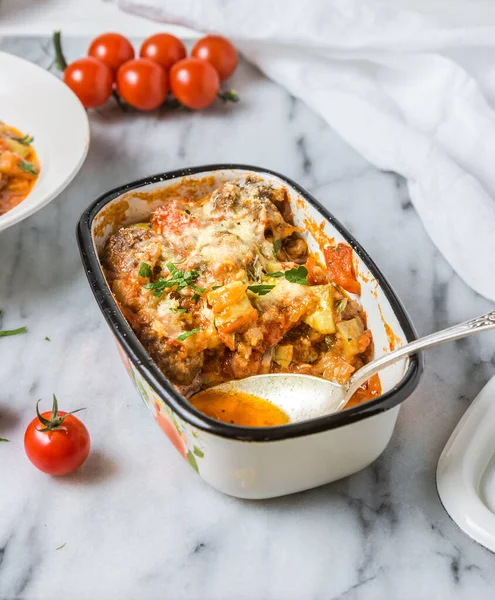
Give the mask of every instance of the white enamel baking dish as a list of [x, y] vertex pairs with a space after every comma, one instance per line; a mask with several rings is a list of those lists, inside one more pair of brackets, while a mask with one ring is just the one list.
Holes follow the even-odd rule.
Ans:
[[181, 454], [207, 483], [226, 494], [242, 498], [259, 499], [285, 495], [322, 485], [359, 471], [371, 463], [383, 452], [391, 437], [402, 401], [410, 395], [417, 385], [422, 371], [422, 361], [417, 355], [389, 367], [380, 374], [383, 394], [378, 398], [332, 415], [272, 428], [247, 428], [219, 422], [202, 414], [179, 394], [150, 358], [117, 306], [103, 274], [98, 256], [109, 236], [121, 226], [147, 219], [153, 209], [165, 200], [150, 200], [139, 194], [160, 188], [190, 197], [201, 197], [226, 180], [237, 180], [254, 175], [275, 186], [284, 186], [289, 194], [296, 225], [314, 231], [305, 235], [311, 251], [319, 253], [323, 237], [350, 244], [354, 250], [358, 278], [362, 286], [361, 302], [367, 314], [368, 324], [373, 333], [375, 358], [389, 351], [391, 346], [415, 339], [414, 329], [397, 296], [366, 252], [341, 224], [308, 193], [288, 178], [268, 170], [244, 165], [211, 165], [157, 175], [119, 187], [101, 196], [89, 206], [80, 219], [77, 234], [82, 259], [89, 282], [99, 306], [116, 338], [126, 367], [137, 389], [160, 426]]

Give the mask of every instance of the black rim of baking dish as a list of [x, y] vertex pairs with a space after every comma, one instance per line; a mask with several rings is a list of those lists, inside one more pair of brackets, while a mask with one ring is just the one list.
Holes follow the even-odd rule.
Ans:
[[376, 399], [342, 411], [302, 422], [267, 428], [244, 427], [221, 422], [207, 416], [195, 409], [172, 385], [150, 357], [118, 307], [105, 279], [92, 237], [92, 222], [102, 208], [116, 198], [130, 191], [144, 186], [204, 173], [233, 170], [269, 175], [278, 178], [292, 188], [320, 213], [346, 240], [363, 261], [382, 289], [408, 341], [412, 341], [417, 338], [414, 328], [402, 304], [386, 279], [371, 258], [349, 232], [309, 193], [289, 178], [271, 170], [249, 165], [237, 164], [215, 164], [176, 170], [148, 177], [122, 185], [99, 196], [82, 214], [76, 232], [81, 257], [89, 283], [100, 309], [118, 341], [143, 377], [179, 417], [191, 425], [212, 434], [227, 438], [248, 441], [273, 441], [308, 435], [344, 426], [377, 415], [394, 407], [410, 396], [418, 384], [423, 368], [423, 360], [420, 353], [410, 357], [408, 368], [398, 385]]

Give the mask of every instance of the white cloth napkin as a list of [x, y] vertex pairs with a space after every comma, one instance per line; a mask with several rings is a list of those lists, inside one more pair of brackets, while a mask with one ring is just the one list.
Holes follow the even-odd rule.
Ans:
[[495, 0], [208, 0], [116, 0], [122, 9], [160, 21], [184, 25], [200, 31], [220, 33], [233, 40], [241, 52], [271, 78], [303, 100], [352, 146], [378, 168], [397, 172], [407, 178], [411, 199], [433, 241], [458, 274], [477, 292], [495, 301], [495, 114], [489, 103], [495, 101]]

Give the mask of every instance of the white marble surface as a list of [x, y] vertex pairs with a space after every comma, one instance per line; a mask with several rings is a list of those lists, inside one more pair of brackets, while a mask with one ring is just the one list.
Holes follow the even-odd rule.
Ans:
[[[495, 584], [495, 557], [465, 536], [444, 512], [437, 496], [434, 478], [438, 456], [461, 414], [494, 371], [495, 336], [488, 334], [429, 352], [425, 372], [419, 391], [403, 405], [392, 441], [383, 455], [369, 469], [339, 482], [288, 498], [251, 502], [224, 497], [204, 484], [181, 458], [149, 416], [122, 368], [110, 333], [89, 291], [76, 248], [74, 227], [81, 212], [97, 195], [123, 182], [161, 171], [210, 162], [237, 161], [269, 167], [291, 176], [316, 195], [360, 239], [399, 293], [420, 333], [425, 333], [487, 310], [490, 305], [459, 280], [431, 244], [409, 202], [404, 182], [393, 174], [379, 172], [351, 150], [307, 108], [243, 63], [232, 82], [242, 95], [242, 104], [228, 108], [219, 106], [201, 113], [126, 115], [113, 106], [91, 114], [91, 146], [86, 163], [69, 188], [43, 211], [0, 235], [0, 304], [4, 328], [28, 325], [29, 334], [0, 340], [0, 436], [12, 440], [0, 446], [0, 596], [1, 600], [72, 598], [199, 600], [248, 599], [279, 600], [492, 598]], [[46, 408], [54, 391], [64, 408], [88, 407], [83, 416], [92, 436], [92, 454], [80, 472], [64, 478], [50, 478], [35, 470], [23, 454], [23, 433], [39, 397]], [[51, 60], [46, 39], [0, 39], [0, 48], [47, 66]], [[76, 57], [88, 44], [87, 38], [66, 43], [68, 57]]]

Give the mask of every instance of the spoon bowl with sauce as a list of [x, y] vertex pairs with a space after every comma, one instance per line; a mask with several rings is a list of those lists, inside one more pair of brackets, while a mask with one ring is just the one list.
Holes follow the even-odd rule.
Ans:
[[199, 410], [212, 417], [222, 421], [244, 426], [263, 427], [282, 425], [320, 417], [344, 409], [356, 391], [374, 375], [388, 366], [421, 350], [487, 330], [495, 328], [495, 310], [486, 314], [416, 340], [367, 364], [353, 374], [346, 384], [339, 384], [314, 376], [289, 373], [277, 373], [254, 376], [239, 380], [233, 380], [208, 389], [193, 396], [190, 401]]

